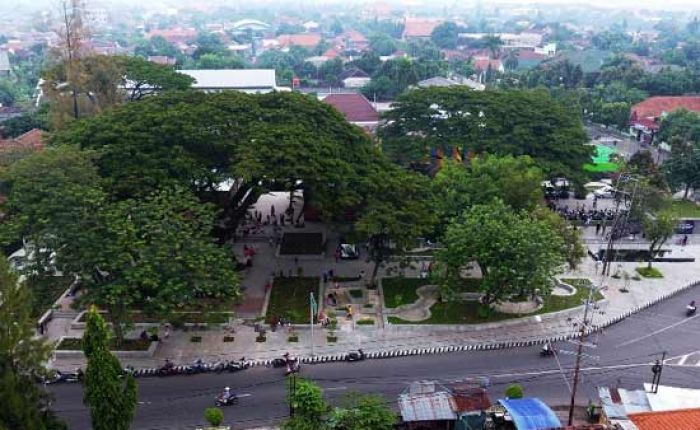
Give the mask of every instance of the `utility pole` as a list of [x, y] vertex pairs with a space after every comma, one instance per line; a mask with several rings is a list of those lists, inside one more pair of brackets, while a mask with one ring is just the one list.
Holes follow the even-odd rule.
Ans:
[[584, 316], [581, 325], [577, 350], [571, 395], [568, 419], [568, 426], [572, 426], [575, 402], [575, 400], [579, 378], [581, 359], [583, 354], [583, 348], [586, 335], [586, 330], [588, 322], [588, 311], [593, 295], [593, 288], [589, 288], [589, 294], [584, 307]]
[[295, 412], [294, 407], [294, 402], [296, 390], [296, 375], [292, 372], [289, 377], [291, 378], [289, 381], [289, 389], [290, 393], [289, 398], [289, 413], [290, 417], [293, 417]]
[[653, 374], [651, 391], [655, 394], [657, 394], [660, 381], [664, 363], [666, 354], [666, 351], [663, 351], [661, 360], [656, 360], [656, 363], [652, 367], [652, 372]]

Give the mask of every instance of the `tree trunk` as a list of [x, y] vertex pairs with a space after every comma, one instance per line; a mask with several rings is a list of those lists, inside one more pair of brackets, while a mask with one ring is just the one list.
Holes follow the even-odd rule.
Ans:
[[652, 267], [652, 263], [654, 258], [655, 253], [654, 252], [655, 243], [653, 241], [649, 249], [648, 268], [649, 269], [653, 268]]
[[381, 260], [379, 259], [374, 259], [374, 265], [371, 276], [369, 285], [372, 287], [375, 285], [376, 279], [376, 278]]
[[685, 200], [687, 199], [690, 187], [690, 184], [686, 184], [683, 199]]

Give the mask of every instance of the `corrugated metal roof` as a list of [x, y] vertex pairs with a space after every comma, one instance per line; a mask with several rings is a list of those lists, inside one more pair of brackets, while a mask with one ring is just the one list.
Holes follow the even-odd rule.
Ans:
[[544, 403], [540, 400], [536, 398], [524, 398], [520, 399], [500, 399], [499, 401], [506, 409], [513, 419], [514, 424], [518, 430], [540, 430], [560, 428], [562, 425], [555, 413]]
[[659, 386], [656, 394], [651, 393], [651, 384], [644, 383], [644, 387], [646, 391], [646, 397], [651, 411], [658, 411], [684, 409], [691, 409], [700, 408], [700, 389], [695, 389], [678, 387], [664, 386]]
[[223, 70], [179, 70], [180, 73], [190, 76], [197, 81], [191, 85], [196, 89], [230, 89], [234, 90], [257, 89], [274, 89], [276, 85], [275, 69], [225, 69]]
[[404, 393], [400, 395], [398, 401], [402, 419], [407, 422], [416, 421], [457, 420], [457, 416], [454, 410], [453, 400], [450, 393], [441, 391], [429, 394], [416, 394]]

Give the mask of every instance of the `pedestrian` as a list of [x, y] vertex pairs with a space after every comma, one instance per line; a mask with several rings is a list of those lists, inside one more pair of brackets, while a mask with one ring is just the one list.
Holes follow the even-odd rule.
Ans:
[[268, 240], [270, 248], [271, 247], [273, 247], [273, 238], [271, 235]]
[[326, 271], [324, 271], [322, 275], [324, 285], [325, 284], [326, 284], [328, 280], [328, 275]]
[[598, 200], [597, 196], [594, 196], [593, 203], [593, 209], [596, 210], [597, 208], [597, 198]]
[[340, 256], [340, 252], [337, 248], [334, 254], [335, 262], [338, 263]]
[[273, 205], [271, 205], [270, 215], [274, 217], [276, 212], [275, 211], [275, 206]]
[[601, 265], [601, 261], [598, 259], [597, 261], [596, 259], [595, 266], [595, 273], [597, 274], [599, 270]]
[[299, 263], [299, 261], [298, 257], [296, 257], [295, 255], [294, 260], [294, 262], [297, 267]]
[[329, 276], [329, 280], [330, 279], [332, 280], [334, 277], [334, 271], [332, 267], [331, 270], [330, 268], [328, 272]]
[[600, 223], [596, 223], [596, 235], [598, 235], [601, 229], [601, 225]]
[[170, 335], [170, 330], [171, 326], [170, 323], [165, 323], [164, 328], [164, 336], [163, 336], [165, 340], [168, 340]]
[[281, 227], [285, 225], [285, 221], [284, 214], [280, 214], [279, 217]]
[[365, 275], [365, 271], [363, 269], [362, 271], [361, 269], [360, 274], [359, 276], [360, 280], [364, 279]]
[[682, 246], [686, 246], [688, 242], [688, 235], [684, 235], [683, 239], [682, 240]]

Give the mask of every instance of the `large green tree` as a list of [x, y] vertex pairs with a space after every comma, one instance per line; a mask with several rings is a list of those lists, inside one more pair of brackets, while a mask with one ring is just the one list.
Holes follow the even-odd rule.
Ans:
[[447, 21], [435, 27], [431, 34], [431, 41], [437, 46], [444, 49], [455, 49], [459, 40], [459, 34], [462, 30], [462, 28], [452, 21]]
[[137, 402], [137, 387], [133, 375], [125, 374], [119, 361], [110, 351], [109, 346], [110, 334], [106, 323], [94, 306], [87, 313], [86, 328], [83, 339], [83, 350], [87, 359], [87, 368], [85, 372], [84, 391], [84, 401], [89, 408], [93, 430], [128, 430], [132, 422]]
[[99, 215], [100, 223], [91, 233], [96, 243], [91, 249], [90, 255], [84, 257], [84, 266], [91, 271], [83, 276], [87, 289], [82, 301], [94, 303], [110, 312], [118, 342], [123, 338], [122, 328], [127, 321], [127, 311], [140, 308], [148, 314], [166, 318], [200, 296], [225, 300], [239, 295], [237, 275], [232, 266], [230, 257], [224, 249], [215, 245], [209, 235], [213, 225], [215, 213], [211, 205], [203, 204], [188, 191], [171, 187], [141, 199], [129, 199], [104, 206]]
[[451, 148], [465, 149], [474, 154], [488, 153], [499, 155], [528, 155], [548, 174], [580, 175], [583, 164], [589, 162], [592, 150], [590, 146], [584, 145], [588, 140], [580, 117], [569, 111], [543, 91], [475, 91], [462, 87], [413, 89], [397, 99], [392, 110], [386, 114], [387, 123], [378, 131], [386, 148], [403, 148], [412, 154], [421, 149], [427, 158], [432, 148], [440, 149], [449, 155]]
[[678, 223], [678, 221], [672, 213], [663, 211], [652, 214], [650, 213], [645, 216], [642, 223], [644, 231], [645, 237], [649, 242], [648, 268], [652, 268], [653, 261], [656, 255], [664, 244], [673, 234]]
[[24, 429], [51, 430], [66, 429], [67, 427], [56, 419], [49, 409], [49, 399], [36, 383], [36, 378], [46, 374], [44, 364], [50, 354], [51, 346], [42, 338], [35, 336], [36, 322], [32, 316], [30, 292], [24, 283], [18, 283], [18, 276], [11, 271], [6, 258], [0, 256], [0, 334], [0, 397], [0, 429]]
[[397, 420], [396, 414], [387, 406], [385, 401], [381, 396], [373, 395], [362, 395], [355, 393], [351, 393], [343, 398], [338, 407], [332, 407], [325, 401], [321, 388], [312, 381], [298, 378], [293, 376], [287, 380], [288, 394], [287, 399], [294, 413], [292, 417], [285, 421], [281, 427], [286, 430], [392, 430]]
[[520, 157], [487, 155], [475, 158], [465, 165], [454, 161], [445, 163], [432, 180], [433, 196], [436, 211], [441, 222], [445, 224], [471, 206], [490, 202], [494, 197], [498, 197], [515, 210], [532, 210], [543, 201], [542, 185], [543, 175], [540, 169], [536, 167], [532, 159], [526, 156]]
[[493, 200], [492, 202], [473, 206], [449, 225], [443, 240], [445, 248], [437, 253], [437, 260], [445, 269], [446, 283], [457, 282], [460, 276], [460, 271], [471, 262], [477, 262], [483, 277], [479, 287], [484, 294], [482, 303], [489, 304], [505, 299], [514, 294], [523, 295], [533, 294], [538, 289], [544, 296], [551, 291], [553, 277], [564, 261], [564, 242], [551, 225], [525, 212], [515, 212], [500, 200]]
[[700, 185], [700, 147], [686, 147], [686, 143], [679, 139], [674, 139], [672, 142], [672, 148], [671, 157], [665, 161], [662, 168], [669, 185], [675, 190], [680, 189], [684, 190], [684, 199], [688, 197], [690, 189], [697, 189]]

